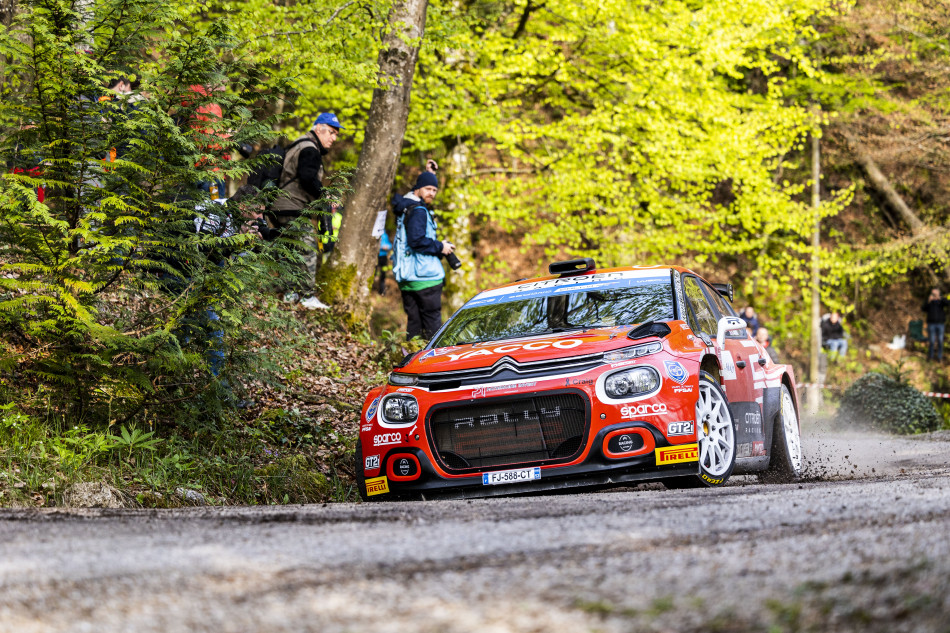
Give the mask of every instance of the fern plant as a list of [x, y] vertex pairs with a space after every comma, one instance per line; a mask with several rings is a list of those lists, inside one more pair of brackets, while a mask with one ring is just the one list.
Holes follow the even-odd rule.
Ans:
[[[204, 26], [188, 17], [193, 5], [175, 0], [92, 0], [80, 11], [72, 0], [26, 0], [12, 26], [0, 35], [0, 155], [8, 167], [0, 178], [0, 399], [16, 399], [22, 408], [55, 413], [77, 420], [126, 422], [148, 410], [186, 406], [222, 389], [208, 370], [208, 347], [236, 343], [231, 360], [245, 358], [255, 343], [240, 332], [256, 325], [251, 310], [275, 278], [292, 278], [298, 258], [294, 227], [276, 242], [263, 244], [247, 233], [228, 237], [195, 231], [195, 220], [224, 215], [198, 184], [241, 175], [255, 165], [230, 161], [238, 143], [261, 141], [273, 133], [265, 111], [272, 94], [288, 94], [291, 88], [240, 61], [235, 42], [220, 21]], [[107, 88], [120, 75], [138, 82], [138, 94], [130, 99]]]

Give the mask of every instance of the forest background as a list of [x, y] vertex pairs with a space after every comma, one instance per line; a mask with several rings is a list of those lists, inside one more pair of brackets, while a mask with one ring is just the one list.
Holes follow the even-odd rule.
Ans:
[[[284, 273], [292, 242], [218, 267], [205, 248], [153, 218], [191, 222], [195, 206], [152, 194], [192, 183], [213, 168], [238, 183], [252, 164], [207, 156], [209, 130], [173, 124], [208, 101], [181, 99], [183, 85], [218, 85], [231, 143], [248, 142], [262, 148], [301, 134], [320, 111], [336, 111], [346, 130], [330, 156], [341, 201], [350, 195], [346, 178], [356, 174], [385, 43], [395, 29], [391, 2], [161, 2], [118, 0], [79, 3], [3, 1], [3, 149], [43, 147], [48, 172], [4, 175], [0, 354], [0, 503], [62, 503], [77, 482], [101, 481], [145, 506], [180, 503], [197, 489], [208, 502], [277, 502], [353, 498], [351, 459], [361, 395], [402, 354], [401, 317], [394, 289], [369, 312], [304, 313], [281, 305], [265, 280]], [[550, 260], [589, 255], [601, 265], [676, 263], [737, 287], [736, 306], [754, 305], [782, 354], [806, 380], [814, 262], [819, 266], [821, 311], [841, 310], [852, 335], [852, 354], [828, 370], [827, 383], [840, 387], [880, 362], [907, 363], [905, 354], [885, 347], [915, 317], [930, 287], [945, 285], [950, 157], [950, 7], [938, 0], [687, 2], [452, 2], [428, 1], [416, 72], [394, 190], [405, 191], [428, 157], [440, 161], [442, 231], [460, 246], [464, 269], [449, 276], [446, 304], [452, 310], [481, 288], [544, 272]], [[79, 168], [118, 139], [68, 113], [25, 127], [32, 114], [51, 111], [38, 85], [72, 105], [114, 75], [138, 72], [156, 96], [131, 125], [142, 140], [141, 157], [99, 174], [94, 187]], [[217, 377], [181, 323], [216, 301], [228, 344], [227, 370]], [[172, 296], [154, 280], [168, 273], [157, 253], [178, 248], [194, 255], [186, 293]], [[64, 266], [21, 260], [28, 226], [36, 246], [60, 230]], [[945, 371], [910, 360], [917, 386], [946, 391]], [[56, 182], [69, 193], [23, 207], [24, 192]], [[812, 198], [813, 139], [820, 148], [819, 204]], [[154, 257], [131, 263], [115, 255], [154, 244]], [[69, 57], [70, 49], [101, 50], [104, 31], [113, 54]], [[142, 174], [163, 174], [164, 184], [148, 191]], [[65, 138], [85, 140], [51, 160]], [[42, 53], [61, 66], [41, 65], [36, 42], [47, 41]], [[89, 15], [102, 30], [85, 42]], [[98, 220], [68, 210], [101, 208]], [[95, 233], [100, 249], [75, 246]], [[101, 236], [102, 225], [133, 227]], [[174, 152], [198, 159], [174, 163]], [[231, 250], [251, 247], [240, 236]]]

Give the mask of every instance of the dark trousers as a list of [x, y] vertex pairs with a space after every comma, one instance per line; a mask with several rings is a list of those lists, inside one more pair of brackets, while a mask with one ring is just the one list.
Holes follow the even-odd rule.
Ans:
[[401, 291], [403, 306], [408, 318], [407, 327], [407, 338], [412, 338], [420, 335], [427, 340], [431, 338], [441, 326], [442, 322], [441, 315], [441, 298], [443, 283], [417, 291]]
[[929, 344], [928, 349], [928, 360], [935, 359], [942, 362], [945, 329], [946, 323], [927, 323]]

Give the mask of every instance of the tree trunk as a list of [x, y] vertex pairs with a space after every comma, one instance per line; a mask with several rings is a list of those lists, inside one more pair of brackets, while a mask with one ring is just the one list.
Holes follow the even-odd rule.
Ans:
[[866, 146], [858, 140], [854, 134], [847, 130], [841, 130], [852, 150], [855, 158], [864, 170], [868, 177], [872, 186], [885, 197], [887, 201], [898, 213], [914, 234], [919, 233], [927, 227], [910, 208], [896, 191], [876, 164]]
[[808, 412], [812, 417], [817, 416], [820, 407], [821, 391], [821, 384], [824, 378], [820, 366], [821, 335], [820, 298], [820, 222], [818, 209], [820, 205], [820, 140], [817, 134], [813, 132], [811, 140], [812, 158], [812, 191], [811, 202], [816, 215], [811, 242], [812, 246], [811, 263], [811, 328], [809, 364], [809, 373], [810, 385], [807, 392]]
[[347, 197], [337, 245], [328, 263], [320, 269], [317, 279], [324, 301], [344, 305], [360, 319], [368, 299], [378, 253], [378, 242], [371, 234], [377, 213], [386, 207], [399, 159], [408, 119], [412, 81], [425, 26], [427, 0], [397, 0], [389, 16], [389, 29], [379, 55], [378, 87], [374, 90], [363, 143], [351, 194]]

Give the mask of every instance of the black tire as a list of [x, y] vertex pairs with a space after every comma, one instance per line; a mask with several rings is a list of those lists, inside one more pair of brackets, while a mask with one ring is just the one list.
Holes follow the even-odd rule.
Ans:
[[769, 465], [766, 471], [759, 474], [759, 480], [768, 483], [790, 483], [800, 479], [804, 468], [799, 419], [795, 403], [787, 386], [783, 384], [781, 388], [781, 398], [779, 411], [774, 420]]
[[361, 440], [358, 439], [355, 451], [355, 474], [357, 487], [360, 498], [365, 502], [370, 500], [366, 493], [365, 474], [365, 466], [362, 449]]
[[734, 469], [737, 451], [737, 429], [724, 392], [716, 379], [706, 371], [701, 371], [696, 409], [697, 438], [700, 456], [698, 475], [670, 478], [663, 481], [667, 488], [673, 489], [719, 487], [727, 482]]

